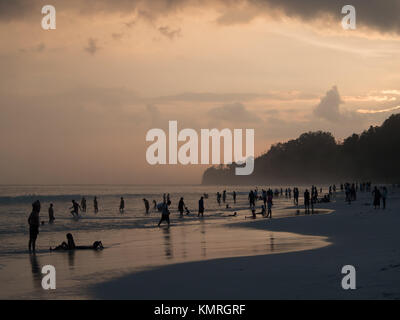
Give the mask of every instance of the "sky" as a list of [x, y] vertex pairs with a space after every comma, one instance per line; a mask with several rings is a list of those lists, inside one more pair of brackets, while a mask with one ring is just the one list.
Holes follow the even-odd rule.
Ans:
[[[296, 138], [303, 132], [321, 130], [332, 132], [338, 141], [355, 132], [360, 133], [371, 125], [380, 125], [390, 114], [400, 112], [400, 0], [350, 1], [356, 10], [357, 30], [343, 30], [341, 23], [343, 16], [341, 9], [348, 2], [327, 0], [202, 0], [116, 0], [112, 1], [100, 0], [0, 0], [0, 149], [0, 184], [200, 184], [202, 173], [208, 165], [179, 165], [151, 166], [146, 161], [146, 150], [151, 143], [145, 140], [146, 133], [153, 128], [168, 129], [168, 120], [178, 120], [178, 128], [255, 129], [255, 151], [257, 156], [267, 151], [272, 144]], [[56, 30], [43, 30], [41, 7], [50, 4], [56, 8]]]

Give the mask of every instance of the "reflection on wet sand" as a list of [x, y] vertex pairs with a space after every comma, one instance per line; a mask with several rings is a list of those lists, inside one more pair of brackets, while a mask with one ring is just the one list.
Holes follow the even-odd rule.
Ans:
[[273, 252], [274, 250], [274, 240], [273, 233], [271, 233], [270, 236], [270, 251]]
[[36, 288], [41, 288], [41, 279], [42, 281], [41, 269], [37, 256], [34, 252], [33, 254], [30, 254], [30, 259], [32, 275], [33, 285]]
[[170, 227], [167, 227], [162, 229], [163, 231], [164, 245], [165, 251], [165, 255], [166, 259], [172, 259], [173, 257], [173, 250], [171, 236]]
[[75, 252], [74, 250], [70, 250], [68, 253], [68, 264], [71, 270], [74, 269], [75, 263]]
[[202, 257], [206, 257], [207, 253], [207, 249], [206, 234], [206, 229], [205, 224], [203, 219], [201, 220], [200, 221], [200, 225], [201, 243], [201, 253]]

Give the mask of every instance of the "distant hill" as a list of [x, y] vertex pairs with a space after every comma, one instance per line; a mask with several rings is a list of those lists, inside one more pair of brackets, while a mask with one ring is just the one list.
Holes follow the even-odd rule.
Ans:
[[322, 131], [303, 133], [299, 138], [283, 143], [278, 143], [272, 146], [268, 152], [255, 159], [255, 169], [251, 176], [235, 176], [235, 170], [236, 164], [208, 168], [203, 175], [202, 184], [270, 184], [317, 183], [330, 183], [349, 180], [360, 181], [369, 180], [382, 183], [400, 183], [400, 113], [389, 117], [381, 126], [371, 127], [360, 135], [354, 134], [346, 139], [341, 143], [337, 142], [331, 133]]

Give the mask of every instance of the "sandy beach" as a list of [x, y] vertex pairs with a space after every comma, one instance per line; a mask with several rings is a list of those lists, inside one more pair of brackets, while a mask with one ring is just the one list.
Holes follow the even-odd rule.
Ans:
[[[20, 205], [21, 197], [15, 205], [8, 197], [3, 209], [11, 212], [12, 217], [4, 216], [5, 220], [21, 224], [16, 231], [4, 229], [1, 234], [0, 277], [2, 288], [0, 295], [3, 299], [252, 299], [400, 299], [399, 281], [400, 277], [399, 223], [400, 193], [390, 187], [387, 209], [373, 209], [371, 193], [358, 192], [358, 200], [349, 204], [344, 201], [344, 193], [338, 192], [333, 202], [315, 204], [315, 214], [305, 215], [301, 197], [299, 207], [293, 206], [293, 200], [284, 196], [275, 197], [273, 209], [273, 219], [261, 218], [251, 219], [246, 193], [249, 187], [241, 187], [237, 202], [228, 209], [218, 206], [214, 195], [207, 199], [205, 216], [200, 220], [195, 213], [180, 218], [175, 209], [171, 213], [171, 226], [158, 228], [159, 213], [153, 210], [148, 216], [143, 213], [141, 194], [136, 194], [135, 187], [125, 196], [130, 207], [125, 214], [120, 214], [111, 206], [119, 198], [113, 194], [102, 196], [102, 211], [98, 214], [87, 212], [77, 222], [65, 213], [58, 213], [56, 223], [42, 226], [38, 241], [38, 252], [33, 255], [26, 251], [27, 234], [23, 232], [26, 218], [25, 205]], [[49, 247], [64, 241], [66, 232], [72, 232], [78, 244], [88, 244], [101, 239], [105, 246], [103, 251], [50, 252]], [[43, 265], [53, 265], [57, 271], [57, 289], [46, 291], [41, 286]], [[346, 265], [353, 265], [356, 269], [356, 290], [343, 291], [341, 268]], [[192, 208], [198, 198], [208, 187], [190, 187], [185, 197]], [[67, 196], [42, 196], [43, 202], [50, 200], [59, 208], [68, 204]], [[172, 195], [174, 203], [186, 188], [177, 188]], [[151, 197], [159, 197], [158, 189]]]
[[[263, 219], [242, 223], [240, 227], [271, 232], [291, 232], [303, 235], [326, 237], [330, 244], [317, 249], [277, 254], [227, 258], [170, 265], [143, 272], [133, 273], [114, 280], [93, 286], [90, 290], [93, 297], [103, 299], [400, 299], [400, 250], [398, 245], [400, 238], [399, 228], [400, 218], [399, 214], [400, 204], [399, 194], [390, 192], [387, 210], [373, 210], [370, 194], [359, 194], [358, 200], [350, 205], [345, 203], [342, 195], [338, 195], [336, 201], [323, 206], [334, 210], [333, 214], [290, 217], [267, 221]], [[351, 264], [356, 268], [357, 290], [343, 290], [341, 286], [342, 275], [341, 270], [343, 266]]]

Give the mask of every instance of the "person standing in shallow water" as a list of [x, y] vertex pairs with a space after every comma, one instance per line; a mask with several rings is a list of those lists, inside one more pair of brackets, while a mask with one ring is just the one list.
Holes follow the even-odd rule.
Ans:
[[307, 188], [304, 193], [304, 199], [305, 213], [308, 214], [310, 213], [310, 193]]
[[170, 225], [170, 221], [169, 217], [170, 213], [168, 208], [168, 204], [165, 202], [163, 202], [162, 213], [161, 218], [158, 224], [158, 226], [159, 228], [161, 224], [164, 220], [165, 221], [168, 223], [168, 228]]
[[199, 201], [199, 205], [198, 216], [200, 216], [200, 214], [203, 218], [204, 214], [204, 199], [202, 196]]
[[233, 199], [235, 205], [236, 203], [236, 191], [233, 191]]
[[54, 215], [54, 211], [53, 204], [51, 203], [48, 210], [49, 218], [49, 223], [53, 223], [55, 219]]
[[119, 209], [119, 211], [121, 214], [124, 213], [124, 209], [125, 205], [124, 199], [125, 198], [121, 197]]
[[81, 206], [82, 212], [85, 212], [86, 214], [86, 208], [87, 208], [86, 204], [86, 200], [85, 197], [82, 197], [81, 202]]
[[31, 252], [35, 253], [35, 249], [37, 237], [39, 233], [39, 215], [41, 206], [39, 200], [36, 200], [32, 205], [32, 211], [28, 219], [29, 229], [29, 233], [30, 237], [29, 240], [28, 247], [30, 254]]
[[98, 209], [98, 203], [96, 195], [94, 198], [94, 213], [97, 214], [99, 210]]
[[181, 197], [179, 202], [178, 205], [178, 210], [180, 214], [181, 217], [183, 217], [184, 209], [185, 208], [184, 199], [185, 198]]
[[147, 199], [143, 198], [143, 199], [145, 206], [146, 214], [149, 214], [150, 204], [149, 206], [149, 201]]

